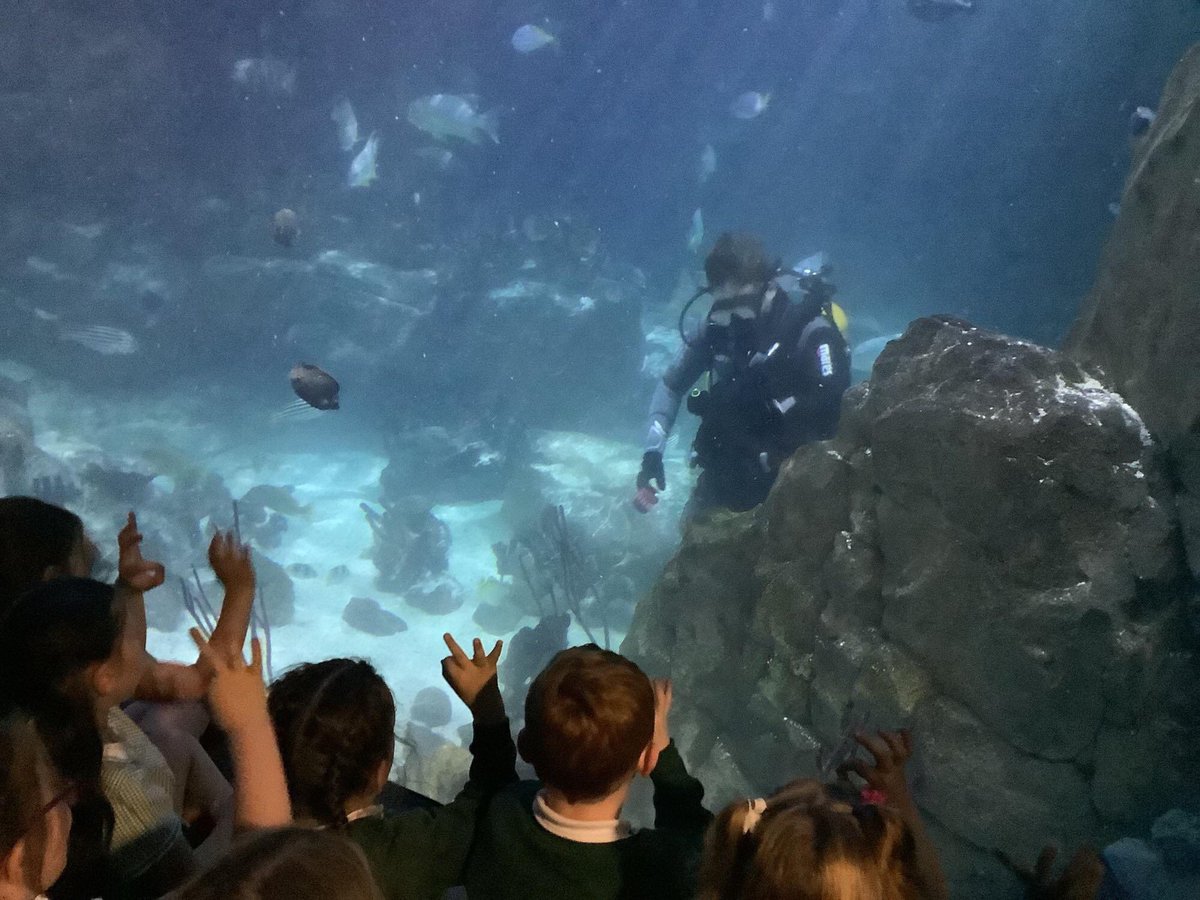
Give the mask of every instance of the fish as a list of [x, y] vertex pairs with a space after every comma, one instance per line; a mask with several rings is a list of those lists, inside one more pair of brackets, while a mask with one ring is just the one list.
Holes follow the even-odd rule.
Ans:
[[747, 120], [755, 118], [767, 109], [771, 98], [771, 94], [757, 91], [747, 91], [737, 97], [730, 106], [730, 111], [733, 116], [740, 119]]
[[360, 139], [358, 133], [358, 123], [352, 106], [348, 99], [343, 97], [336, 102], [329, 117], [337, 124], [338, 143], [341, 150], [350, 151], [356, 146]]
[[307, 404], [318, 410], [339, 410], [339, 384], [331, 375], [315, 365], [300, 362], [292, 368], [289, 374], [290, 383], [297, 396]]
[[254, 509], [269, 509], [287, 516], [298, 517], [308, 517], [312, 511], [312, 505], [301, 505], [292, 494], [292, 486], [258, 485], [249, 489], [238, 501], [240, 505]]
[[311, 579], [317, 577], [317, 571], [310, 565], [306, 563], [291, 563], [284, 569], [288, 574], [295, 578], [304, 579]]
[[284, 247], [291, 247], [299, 233], [297, 214], [289, 208], [282, 208], [274, 214], [272, 221], [272, 235], [275, 242]]
[[511, 38], [511, 43], [514, 49], [523, 54], [528, 54], [543, 48], [556, 42], [556, 37], [539, 26], [531, 24], [525, 24], [516, 29]]
[[1118, 216], [1120, 212], [1121, 208], [1121, 204], [1115, 201], [1108, 204], [1107, 208], [1110, 213], [1114, 218]]
[[481, 135], [486, 135], [496, 144], [500, 143], [497, 112], [479, 113], [473, 100], [461, 96], [448, 94], [432, 94], [414, 100], [408, 105], [407, 120], [416, 127], [440, 140], [451, 136], [473, 143], [480, 143]]
[[362, 150], [352, 159], [347, 178], [347, 183], [350, 188], [367, 187], [377, 179], [376, 159], [379, 143], [378, 133], [372, 133]]
[[1140, 135], [1146, 132], [1153, 123], [1157, 117], [1156, 112], [1151, 108], [1144, 106], [1138, 106], [1131, 115], [1130, 122], [1130, 126], [1131, 132], [1135, 135]]
[[916, 17], [926, 21], [942, 21], [957, 13], [974, 11], [975, 7], [973, 0], [906, 0], [909, 12]]
[[704, 226], [702, 210], [698, 208], [692, 213], [690, 229], [688, 233], [687, 244], [689, 251], [694, 252], [698, 251], [703, 241], [704, 235]]
[[697, 168], [697, 178], [700, 184], [705, 184], [716, 171], [717, 167], [717, 159], [714, 147], [710, 144], [706, 144], [702, 150]]
[[65, 341], [73, 342], [102, 355], [131, 355], [138, 351], [138, 344], [136, 338], [126, 330], [110, 326], [100, 325], [93, 325], [74, 328], [65, 328], [60, 333], [60, 338]]
[[267, 56], [267, 57], [238, 59], [234, 64], [231, 77], [234, 82], [245, 87], [252, 92], [286, 96], [294, 93], [296, 85], [296, 68], [283, 60]]

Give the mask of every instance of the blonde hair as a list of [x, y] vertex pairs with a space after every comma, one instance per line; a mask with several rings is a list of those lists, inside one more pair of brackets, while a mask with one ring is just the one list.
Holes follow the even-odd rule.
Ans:
[[699, 881], [698, 900], [915, 900], [920, 897], [913, 835], [898, 813], [881, 806], [845, 802], [834, 797], [828, 788], [816, 781], [807, 779], [793, 782], [763, 803], [742, 800], [729, 805], [716, 817], [707, 834]]

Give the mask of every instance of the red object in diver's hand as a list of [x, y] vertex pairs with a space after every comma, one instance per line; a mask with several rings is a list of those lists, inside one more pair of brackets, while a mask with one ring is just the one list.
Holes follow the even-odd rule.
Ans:
[[633, 500], [634, 507], [641, 513], [647, 513], [659, 502], [656, 490], [649, 486], [639, 488]]

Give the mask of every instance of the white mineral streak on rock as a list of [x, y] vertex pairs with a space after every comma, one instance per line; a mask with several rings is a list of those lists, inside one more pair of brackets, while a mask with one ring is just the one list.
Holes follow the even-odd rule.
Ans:
[[[1061, 402], [1083, 401], [1094, 413], [1109, 409], [1116, 408], [1130, 427], [1138, 431], [1144, 446], [1153, 446], [1153, 440], [1141, 417], [1125, 400], [1122, 396], [1090, 376], [1080, 382], [1069, 383], [1059, 375], [1055, 393]], [[1098, 426], [1102, 424], [1098, 416], [1094, 414], [1091, 424]]]

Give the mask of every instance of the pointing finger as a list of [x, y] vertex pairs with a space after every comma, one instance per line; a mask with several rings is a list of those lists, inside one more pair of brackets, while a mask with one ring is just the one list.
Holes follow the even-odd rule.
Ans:
[[449, 632], [443, 634], [443, 639], [450, 652], [452, 658], [455, 662], [462, 663], [469, 661], [466, 654]]

